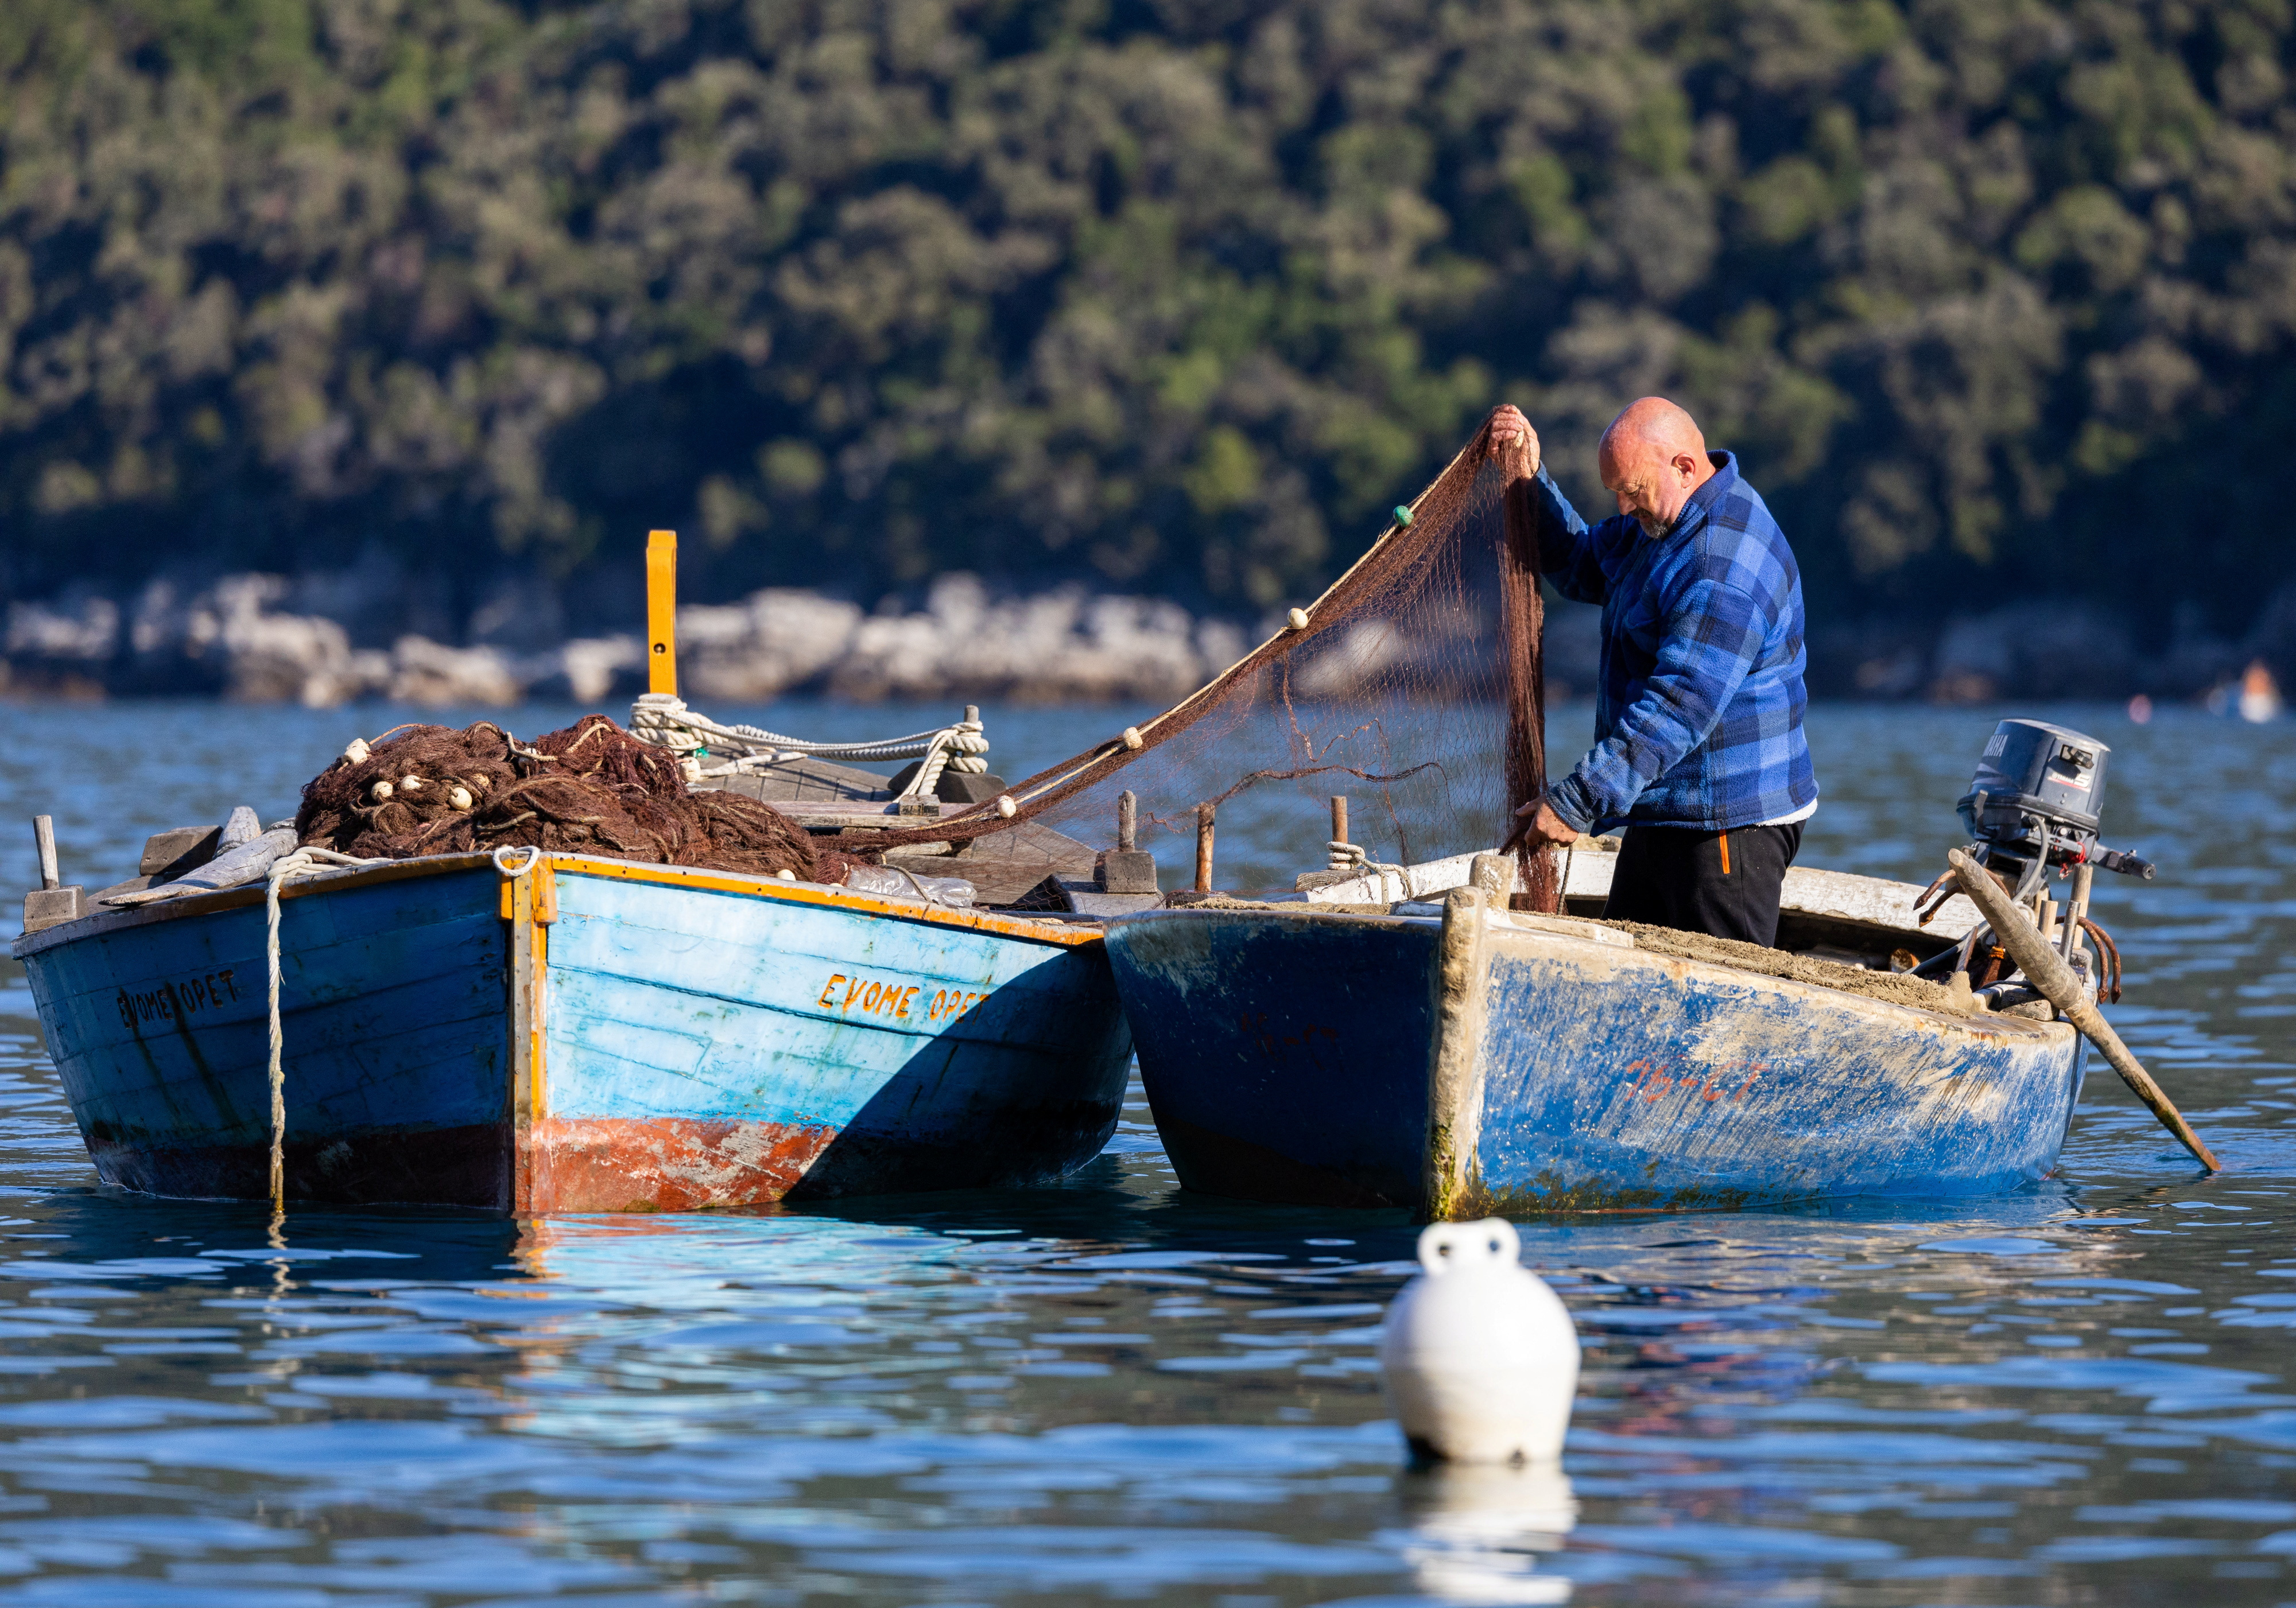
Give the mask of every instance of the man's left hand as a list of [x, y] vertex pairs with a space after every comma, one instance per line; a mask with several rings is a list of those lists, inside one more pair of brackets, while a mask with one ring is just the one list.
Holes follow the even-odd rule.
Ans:
[[1515, 812], [1515, 828], [1500, 852], [1505, 853], [1521, 841], [1533, 851], [1549, 844], [1566, 845], [1574, 842], [1580, 834], [1562, 822], [1544, 797], [1521, 805]]

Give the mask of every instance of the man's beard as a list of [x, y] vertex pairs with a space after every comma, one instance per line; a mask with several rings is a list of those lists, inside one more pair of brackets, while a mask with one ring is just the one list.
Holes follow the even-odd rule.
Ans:
[[1679, 521], [1673, 519], [1661, 520], [1658, 516], [1650, 514], [1636, 514], [1636, 521], [1647, 539], [1654, 541], [1661, 540], [1669, 535]]

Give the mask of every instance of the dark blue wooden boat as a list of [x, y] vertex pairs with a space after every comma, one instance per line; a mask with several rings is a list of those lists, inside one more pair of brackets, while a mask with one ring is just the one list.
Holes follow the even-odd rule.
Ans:
[[[1113, 1130], [1131, 1050], [1097, 929], [743, 875], [557, 855], [510, 879], [485, 857], [459, 855], [359, 867], [286, 884], [282, 907], [286, 1195], [299, 1202], [434, 1202], [532, 1212], [690, 1209], [825, 1195], [981, 1186], [1054, 1178], [1095, 1155]], [[102, 1179], [130, 1189], [184, 1198], [266, 1199], [270, 1141], [265, 894], [259, 885], [93, 915], [17, 939], [61, 1079]]]
[[1143, 1079], [1164, 1143], [1184, 1185], [1228, 1196], [1308, 1203], [1400, 1206], [1435, 1218], [1547, 1211], [1721, 1208], [1864, 1194], [1965, 1194], [2013, 1188], [2052, 1169], [2082, 1084], [2086, 1046], [2067, 1023], [1916, 1005], [1643, 948], [1629, 934], [1589, 921], [1509, 913], [1465, 887], [1415, 914], [1348, 915], [1304, 904], [1175, 909], [1117, 921], [1107, 939], [1118, 987], [1135, 1027]]

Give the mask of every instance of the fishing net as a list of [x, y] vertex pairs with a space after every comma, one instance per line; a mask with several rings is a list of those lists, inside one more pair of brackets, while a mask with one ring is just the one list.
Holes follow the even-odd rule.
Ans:
[[[1167, 888], [1193, 872], [1199, 805], [1215, 806], [1218, 850], [1247, 880], [1214, 873], [1223, 888], [1275, 882], [1280, 864], [1299, 871], [1299, 845], [1328, 838], [1332, 795], [1349, 797], [1349, 837], [1372, 860], [1406, 865], [1498, 846], [1510, 833], [1513, 807], [1543, 792], [1546, 783], [1537, 516], [1525, 452], [1495, 452], [1488, 424], [1330, 590], [1238, 664], [1174, 709], [1007, 789], [1008, 806], [988, 803], [914, 830], [843, 835], [842, 844], [880, 850], [932, 841], [960, 843], [1038, 820], [1092, 844], [1112, 839], [1120, 790], [1138, 797], [1140, 847], [1158, 851]], [[1528, 909], [1560, 908], [1554, 854], [1521, 853], [1516, 900]]]
[[522, 744], [502, 728], [484, 720], [463, 730], [433, 726], [411, 726], [343, 757], [306, 786], [295, 825], [301, 843], [364, 858], [407, 858], [515, 846], [647, 862], [774, 875], [787, 871], [806, 881], [839, 882], [859, 857], [817, 845], [810, 834], [770, 806], [731, 792], [689, 790], [674, 755], [633, 737], [603, 715], [592, 714], [569, 727]]

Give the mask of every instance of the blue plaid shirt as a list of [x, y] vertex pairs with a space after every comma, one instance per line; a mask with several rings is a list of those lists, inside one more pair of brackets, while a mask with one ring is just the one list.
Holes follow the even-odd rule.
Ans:
[[1546, 794], [1557, 816], [1576, 831], [1600, 832], [1626, 822], [1724, 832], [1792, 815], [1816, 800], [1818, 792], [1804, 734], [1805, 617], [1798, 567], [1784, 534], [1758, 493], [1741, 478], [1732, 454], [1711, 453], [1716, 472], [1692, 494], [1672, 533], [1652, 542], [1630, 516], [1613, 516], [1588, 528], [1542, 467], [1537, 478], [1541, 568], [1563, 596], [1603, 606], [1595, 747]]

